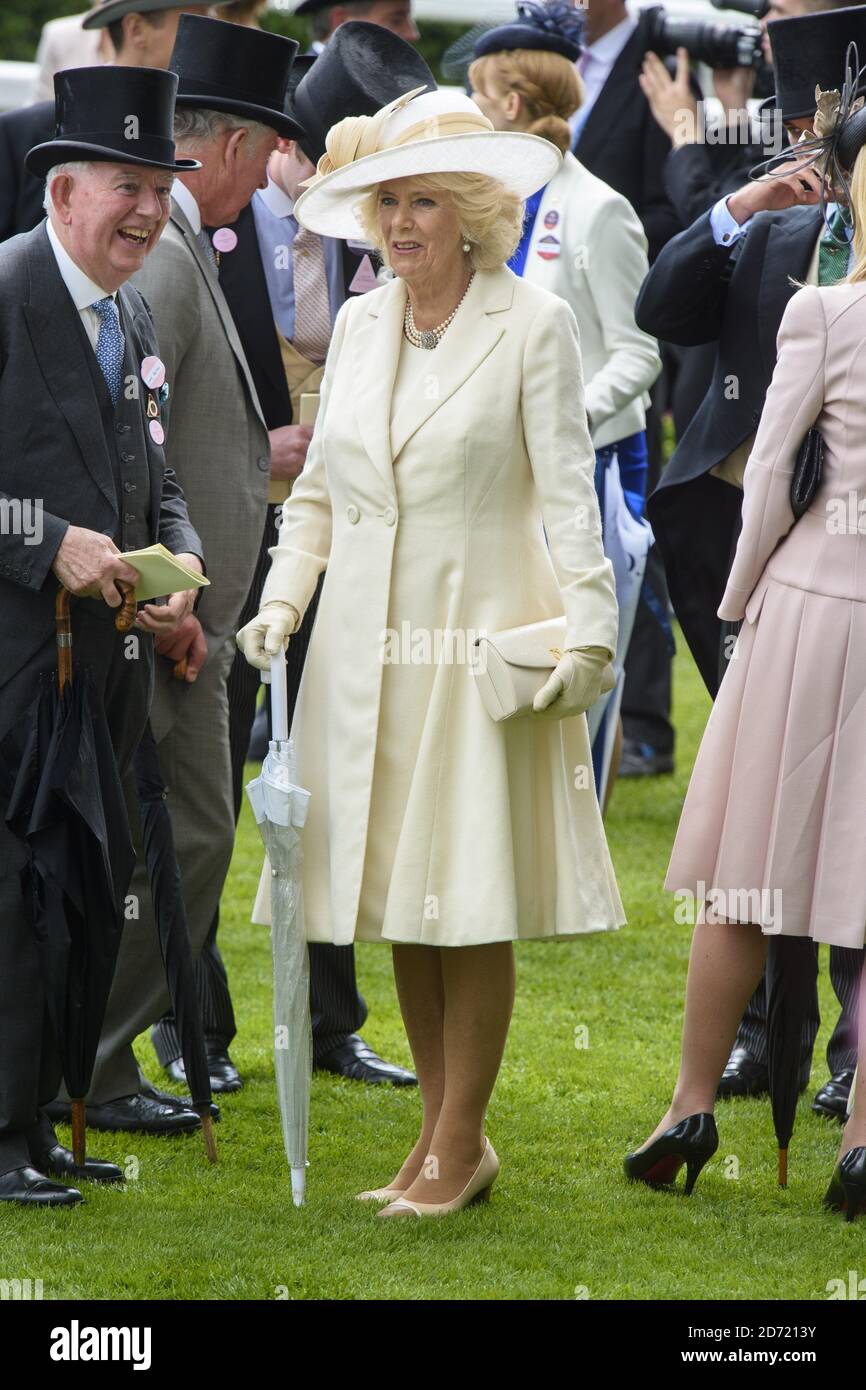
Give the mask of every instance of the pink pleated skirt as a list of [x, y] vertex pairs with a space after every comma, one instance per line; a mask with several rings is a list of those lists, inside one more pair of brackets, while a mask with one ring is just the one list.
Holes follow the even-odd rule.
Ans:
[[704, 734], [684, 804], [665, 883], [666, 888], [710, 905], [705, 919], [757, 922], [765, 930], [852, 948], [862, 948], [866, 931], [866, 603], [814, 593], [763, 576], [766, 589], [756, 620], [744, 622]]

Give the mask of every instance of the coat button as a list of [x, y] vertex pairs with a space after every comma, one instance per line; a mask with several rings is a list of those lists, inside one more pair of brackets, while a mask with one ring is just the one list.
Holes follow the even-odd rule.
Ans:
[[126, 524], [130, 524], [135, 521], [135, 514], [125, 513], [124, 516], [124, 521]]
[[257, 466], [259, 470], [266, 473], [270, 473], [270, 460], [266, 457], [263, 456], [258, 458], [257, 462]]
[[390, 506], [385, 509], [383, 516], [386, 525], [393, 526], [396, 520], [396, 510]]
[[350, 504], [347, 509], [347, 517], [351, 525], [356, 525], [360, 518], [360, 512], [357, 506], [353, 504]]
[[31, 582], [31, 573], [29, 569], [26, 569], [21, 572], [21, 579], [23, 583], [28, 584]]
[[133, 483], [128, 481], [123, 483], [124, 490], [128, 493], [134, 492], [136, 489], [136, 485]]
[[122, 462], [126, 463], [130, 463], [135, 461], [135, 455], [128, 452], [121, 452], [121, 458]]

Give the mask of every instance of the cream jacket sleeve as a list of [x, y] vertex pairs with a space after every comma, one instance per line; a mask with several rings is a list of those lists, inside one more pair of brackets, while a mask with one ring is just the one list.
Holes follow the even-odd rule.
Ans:
[[794, 295], [784, 312], [778, 335], [778, 356], [755, 440], [744, 474], [743, 524], [726, 590], [717, 615], [727, 621], [744, 617], [746, 603], [774, 550], [796, 521], [790, 503], [790, 487], [797, 454], [805, 436], [820, 414], [824, 397], [824, 376], [827, 332], [822, 295], [816, 287], [806, 286]]
[[587, 428], [577, 323], [572, 309], [553, 294], [535, 318], [524, 351], [521, 403], [524, 435], [556, 575], [562, 594], [567, 623], [566, 648], [597, 646], [615, 653], [618, 617], [613, 570], [603, 551], [599, 509], [594, 483], [595, 454]]
[[264, 586], [260, 607], [274, 600], [289, 603], [296, 609], [302, 620], [315, 591], [319, 576], [327, 565], [331, 546], [332, 514], [325, 462], [323, 436], [331, 386], [338, 358], [345, 339], [347, 320], [353, 301], [349, 299], [339, 311], [327, 357], [316, 424], [303, 469], [284, 504], [278, 545], [270, 549], [272, 564]]
[[646, 251], [646, 240], [639, 220], [625, 200], [619, 198], [601, 203], [588, 240], [591, 257], [586, 282], [592, 295], [602, 332], [606, 361], [585, 385], [585, 405], [594, 431], [617, 415], [636, 398], [643, 399], [658, 376], [662, 366], [656, 340], [637, 326], [634, 315], [635, 301], [649, 269]]

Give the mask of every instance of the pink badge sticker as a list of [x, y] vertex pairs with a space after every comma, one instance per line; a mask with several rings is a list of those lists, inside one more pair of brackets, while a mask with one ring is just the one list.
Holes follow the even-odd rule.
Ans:
[[166, 380], [166, 369], [164, 364], [157, 356], [148, 356], [141, 362], [141, 376], [148, 388], [159, 390]]
[[214, 232], [212, 242], [215, 249], [221, 253], [228, 253], [233, 251], [239, 242], [236, 234], [230, 227], [222, 227]]
[[149, 423], [149, 431], [152, 438], [158, 446], [162, 446], [165, 441], [165, 432], [160, 422], [153, 418]]
[[365, 255], [356, 273], [349, 286], [350, 293], [357, 294], [363, 294], [378, 288], [379, 284], [369, 255]]

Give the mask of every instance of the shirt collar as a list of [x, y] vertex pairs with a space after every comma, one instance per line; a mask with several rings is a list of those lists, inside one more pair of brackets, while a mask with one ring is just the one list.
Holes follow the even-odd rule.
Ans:
[[202, 219], [198, 204], [194, 196], [180, 178], [176, 178], [173, 186], [172, 195], [174, 201], [186, 217], [194, 234], [198, 236], [202, 229]]
[[47, 224], [47, 232], [58, 266], [61, 277], [78, 311], [88, 308], [98, 301], [110, 297], [116, 300], [116, 292], [111, 295], [92, 281], [75, 262], [63, 246], [49, 217]]
[[267, 188], [258, 190], [256, 195], [272, 215], [278, 219], [294, 215], [294, 201], [269, 177]]
[[637, 26], [637, 21], [628, 14], [626, 17], [594, 43], [586, 47], [585, 52], [592, 60], [609, 66], [613, 66]]

